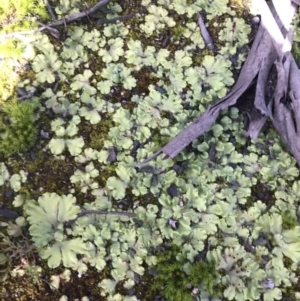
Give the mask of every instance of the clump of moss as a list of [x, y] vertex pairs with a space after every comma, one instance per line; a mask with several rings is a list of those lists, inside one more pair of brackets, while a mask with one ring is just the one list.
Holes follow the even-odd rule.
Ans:
[[[11, 98], [13, 98], [16, 93], [16, 86], [19, 80], [19, 77], [16, 71], [15, 73], [13, 69], [11, 66], [9, 61], [7, 60], [2, 60], [4, 61], [0, 62], [0, 67], [2, 72], [0, 74], [0, 104], [4, 103], [6, 101]], [[2, 43], [0, 46], [0, 57], [1, 55], [1, 51]]]
[[7, 0], [0, 3], [0, 22], [7, 26], [14, 24], [18, 21], [28, 21], [28, 18], [24, 18], [29, 15], [33, 17], [38, 15], [45, 19], [46, 19], [48, 15], [45, 6], [44, 1], [40, 0], [33, 0], [35, 1], [29, 0]]
[[0, 110], [0, 154], [4, 157], [9, 157], [18, 152], [25, 151], [32, 147], [37, 139], [38, 129], [36, 125], [37, 113], [36, 114], [37, 104], [33, 101], [27, 100], [22, 102], [14, 101], [6, 102], [1, 105]]
[[161, 294], [167, 301], [192, 301], [194, 297], [193, 290], [197, 290], [200, 285], [208, 292], [212, 295], [216, 295], [217, 287], [215, 280], [218, 276], [218, 273], [216, 269], [215, 263], [202, 260], [193, 263], [188, 274], [185, 273], [183, 269], [183, 264], [175, 258], [179, 251], [179, 247], [173, 246], [171, 249], [159, 255], [156, 269], [157, 273], [151, 286], [150, 290]]
[[180, 40], [182, 37], [185, 31], [185, 27], [181, 26], [182, 25], [179, 25], [175, 26], [172, 30], [174, 40]]
[[[15, 32], [31, 30], [37, 27], [36, 20], [41, 20], [44, 22], [49, 19], [46, 7], [44, 1], [40, 0], [18, 0], [14, 1], [10, 0], [0, 1], [0, 34], [4, 35], [11, 32]], [[9, 39], [2, 42], [0, 49], [0, 57], [20, 57], [22, 51], [23, 45], [19, 39]]]
[[294, 57], [298, 64], [300, 64], [300, 43], [295, 42], [292, 48], [292, 52], [294, 56]]
[[282, 218], [282, 229], [285, 230], [289, 230], [294, 228], [299, 224], [295, 215], [291, 212], [287, 210], [281, 214]]

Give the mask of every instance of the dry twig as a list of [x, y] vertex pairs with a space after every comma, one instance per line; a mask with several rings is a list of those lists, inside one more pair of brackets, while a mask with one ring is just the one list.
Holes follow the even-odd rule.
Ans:
[[53, 9], [48, 0], [44, 0], [45, 4], [52, 19], [52, 20], [56, 20], [57, 18], [55, 13]]
[[84, 11], [77, 13], [74, 14], [69, 17], [52, 22], [48, 23], [47, 26], [54, 27], [60, 26], [66, 24], [76, 21], [94, 13], [99, 9], [110, 2], [110, 0], [100, 0], [97, 4], [90, 8]]
[[206, 45], [209, 50], [214, 51], [215, 49], [212, 38], [211, 37], [204, 23], [204, 21], [200, 13], [198, 13], [198, 24], [200, 28], [201, 33], [204, 41]]
[[44, 30], [49, 30], [50, 32], [53, 36], [58, 38], [60, 35], [57, 29], [56, 29], [52, 27], [57, 27], [63, 25], [73, 22], [88, 16], [94, 13], [100, 8], [107, 4], [110, 0], [101, 0], [94, 6], [84, 11], [77, 13], [74, 14], [69, 17], [65, 18], [55, 21], [44, 24], [39, 28], [35, 30], [25, 31], [14, 32], [2, 35], [0, 35], [0, 41], [4, 41], [8, 39], [15, 38], [23, 40], [25, 39], [24, 36], [34, 34], [38, 32], [40, 32]]

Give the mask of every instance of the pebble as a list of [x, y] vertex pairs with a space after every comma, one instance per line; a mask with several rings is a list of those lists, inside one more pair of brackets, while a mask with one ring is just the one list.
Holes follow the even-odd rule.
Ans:
[[261, 284], [265, 289], [273, 289], [275, 286], [274, 280], [271, 278], [267, 278], [263, 280]]
[[259, 16], [255, 16], [251, 19], [251, 23], [254, 25], [256, 25], [260, 23], [260, 17]]
[[18, 217], [19, 216], [18, 213], [12, 210], [3, 208], [2, 207], [1, 205], [0, 210], [0, 216], [2, 217], [14, 219]]
[[50, 139], [49, 134], [49, 133], [42, 130], [41, 129], [40, 134], [41, 136], [46, 139]]
[[14, 191], [11, 189], [10, 189], [6, 191], [5, 196], [8, 198], [10, 198], [12, 195], [13, 197]]

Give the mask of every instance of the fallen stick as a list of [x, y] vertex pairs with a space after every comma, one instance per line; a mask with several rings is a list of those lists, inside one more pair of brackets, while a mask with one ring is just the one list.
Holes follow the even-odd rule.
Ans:
[[198, 24], [200, 28], [201, 34], [206, 45], [209, 50], [214, 51], [215, 49], [212, 38], [211, 37], [204, 23], [204, 21], [200, 13], [198, 13]]
[[97, 4], [90, 8], [84, 11], [77, 13], [74, 14], [69, 17], [65, 18], [55, 21], [47, 23], [47, 26], [54, 27], [55, 27], [70, 23], [78, 20], [94, 13], [100, 8], [107, 4], [111, 0], [100, 0]]
[[51, 35], [55, 38], [59, 40], [61, 35], [59, 31], [55, 28], [53, 28], [49, 26], [38, 21], [37, 22], [40, 26], [41, 24], [41, 28], [47, 29]]
[[[5, 41], [5, 40], [13, 38], [24, 39], [23, 35], [29, 35], [46, 30], [48, 30], [53, 33], [51, 34], [56, 34], [57, 29], [51, 28], [67, 24], [78, 20], [94, 13], [100, 8], [108, 3], [111, 0], [100, 0], [97, 4], [90, 8], [82, 12], [76, 13], [72, 15], [69, 17], [65, 18], [45, 24], [41, 27], [37, 29], [28, 31], [11, 32], [11, 33], [0, 35], [0, 41]], [[59, 36], [58, 33], [57, 36]]]
[[48, 0], [44, 0], [45, 4], [50, 15], [52, 19], [52, 20], [56, 20], [57, 18], [55, 13], [51, 5]]

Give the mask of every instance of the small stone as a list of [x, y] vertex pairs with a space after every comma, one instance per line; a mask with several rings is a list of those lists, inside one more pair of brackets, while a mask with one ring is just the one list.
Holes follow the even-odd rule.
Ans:
[[114, 147], [110, 149], [109, 154], [107, 158], [107, 162], [112, 163], [116, 161], [117, 159], [117, 149]]
[[40, 133], [41, 136], [46, 139], [50, 139], [49, 132], [48, 132], [41, 130]]
[[274, 280], [270, 278], [267, 278], [263, 280], [261, 284], [265, 289], [273, 289], [275, 286]]
[[251, 19], [251, 23], [254, 25], [256, 25], [260, 23], [260, 17], [256, 16], [255, 16]]
[[176, 185], [175, 184], [171, 184], [168, 188], [167, 190], [168, 194], [172, 197], [177, 197], [178, 195], [178, 189]]
[[29, 153], [31, 159], [34, 160], [36, 159], [36, 155], [34, 151], [32, 150], [30, 150]]
[[158, 176], [155, 174], [153, 174], [151, 180], [151, 186], [156, 187], [158, 184]]
[[6, 191], [5, 196], [8, 198], [10, 198], [12, 195], [13, 197], [14, 191], [11, 189], [10, 189]]
[[178, 227], [178, 221], [171, 219], [169, 219], [168, 224], [172, 227], [170, 228], [177, 229]]

